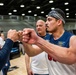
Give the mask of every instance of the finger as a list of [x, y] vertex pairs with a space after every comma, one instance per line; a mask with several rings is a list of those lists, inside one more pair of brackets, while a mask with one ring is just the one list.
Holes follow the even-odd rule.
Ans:
[[24, 31], [20, 30], [17, 32], [21, 33]]
[[28, 28], [26, 28], [23, 30], [23, 34], [27, 34], [31, 33], [32, 29]]
[[22, 39], [23, 42], [27, 43], [29, 41], [26, 39]]

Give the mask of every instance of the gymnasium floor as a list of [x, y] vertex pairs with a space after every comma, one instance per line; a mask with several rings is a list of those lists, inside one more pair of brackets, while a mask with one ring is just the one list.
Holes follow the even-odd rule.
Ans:
[[11, 67], [15, 66], [19, 68], [16, 69], [12, 69], [14, 70], [8, 72], [8, 75], [27, 75], [25, 63], [25, 55], [21, 55], [21, 56], [12, 60], [10, 60], [11, 66]]

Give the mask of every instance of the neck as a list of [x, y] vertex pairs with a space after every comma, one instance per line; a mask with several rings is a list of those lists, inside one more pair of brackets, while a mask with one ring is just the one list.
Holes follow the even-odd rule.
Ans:
[[63, 34], [65, 32], [64, 28], [63, 30], [60, 31], [59, 29], [57, 32], [53, 33], [53, 36], [55, 40], [59, 39]]
[[37, 35], [41, 36], [45, 36], [47, 34], [45, 33], [40, 34], [42, 33], [40, 33]]

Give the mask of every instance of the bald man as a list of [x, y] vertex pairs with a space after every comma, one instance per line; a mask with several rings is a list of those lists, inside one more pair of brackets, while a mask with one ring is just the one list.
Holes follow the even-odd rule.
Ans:
[[[49, 75], [48, 72], [47, 64], [46, 61], [45, 56], [45, 52], [43, 52], [31, 58], [31, 63], [30, 62], [30, 58], [26, 53], [25, 56], [26, 64], [27, 74], [30, 75]], [[50, 35], [46, 33], [46, 28], [45, 21], [41, 20], [38, 20], [36, 23], [36, 29], [37, 35], [41, 37], [46, 40], [47, 39], [49, 38], [46, 38]], [[29, 65], [31, 64], [31, 66]]]

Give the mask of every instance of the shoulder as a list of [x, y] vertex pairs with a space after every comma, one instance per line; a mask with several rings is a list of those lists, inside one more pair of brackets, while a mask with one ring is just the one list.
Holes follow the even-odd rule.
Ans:
[[70, 36], [74, 35], [74, 34], [70, 32], [65, 30], [65, 33], [64, 34], [68, 36], [69, 35]]
[[70, 40], [71, 42], [76, 40], [76, 35], [72, 35], [74, 36], [71, 36]]
[[73, 53], [75, 54], [74, 58], [76, 55], [76, 36], [75, 35], [70, 38], [69, 46], [70, 44], [69, 50]]
[[76, 35], [72, 35], [74, 36], [71, 36], [69, 44], [70, 44], [70, 46], [76, 47]]

